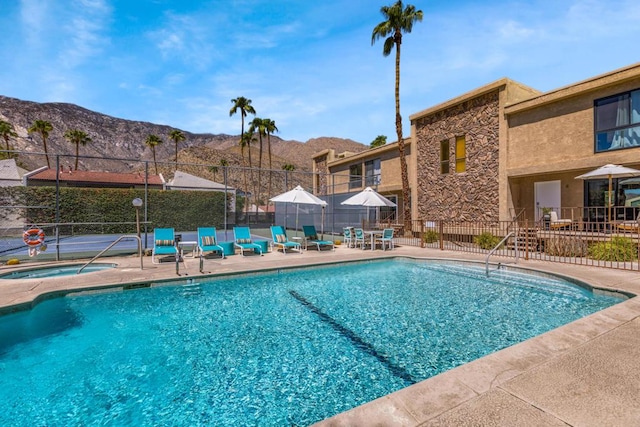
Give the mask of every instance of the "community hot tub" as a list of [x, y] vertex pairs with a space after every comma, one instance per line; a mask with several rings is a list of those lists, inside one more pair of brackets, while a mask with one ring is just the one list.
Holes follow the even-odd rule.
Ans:
[[[7, 273], [0, 274], [0, 280], [13, 279], [19, 279], [50, 278], [64, 276], [68, 276], [77, 274], [84, 264], [75, 264], [71, 265], [58, 265], [43, 267], [27, 268]], [[118, 264], [110, 263], [93, 263], [83, 268], [80, 274], [88, 273], [108, 269], [115, 268]]]

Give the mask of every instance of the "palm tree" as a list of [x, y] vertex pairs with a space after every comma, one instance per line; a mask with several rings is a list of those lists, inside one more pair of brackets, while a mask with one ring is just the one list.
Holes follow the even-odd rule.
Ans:
[[294, 171], [296, 169], [294, 164], [287, 163], [281, 166], [282, 170], [287, 171]]
[[36, 132], [40, 134], [42, 138], [44, 150], [48, 168], [50, 168], [50, 163], [48, 155], [48, 151], [46, 142], [50, 132], [53, 131], [53, 127], [51, 123], [47, 121], [43, 120], [35, 120], [31, 127], [28, 129], [28, 133], [32, 133]]
[[158, 136], [153, 134], [149, 134], [145, 142], [145, 144], [151, 148], [152, 150], [155, 169], [155, 174], [158, 175], [158, 172], [156, 158], [156, 152], [155, 147], [158, 145], [163, 143], [162, 139]]
[[170, 140], [174, 141], [175, 145], [175, 157], [176, 169], [177, 171], [178, 153], [178, 143], [185, 140], [186, 138], [183, 132], [179, 130], [175, 129], [174, 129], [169, 132], [168, 137]]
[[[263, 147], [263, 136], [266, 136], [266, 123], [265, 119], [255, 117], [250, 124], [249, 132], [253, 133], [257, 133], [259, 142], [259, 148], [258, 171], [258, 177], [257, 182], [255, 186], [256, 191], [256, 201], [259, 200], [261, 185], [261, 171], [262, 167]], [[258, 208], [256, 202], [256, 213]]]
[[275, 132], [279, 131], [276, 125], [274, 120], [268, 119], [264, 119], [265, 128], [267, 133], [267, 145], [269, 165], [269, 176], [268, 193], [269, 197], [271, 196], [272, 186], [272, 151], [270, 141], [270, 135]]
[[[247, 131], [242, 135], [240, 144], [241, 148], [241, 154], [243, 161], [244, 189], [245, 193], [248, 193], [247, 177], [246, 172], [246, 164], [244, 161], [244, 148], [247, 147], [248, 151], [249, 166], [250, 176], [251, 181], [253, 182], [253, 174], [251, 160], [251, 151], [250, 151], [252, 143], [255, 142], [255, 138], [253, 132]], [[248, 208], [248, 203], [246, 203], [244, 207]]]
[[372, 34], [372, 45], [379, 39], [384, 39], [383, 56], [389, 56], [395, 46], [396, 50], [395, 67], [395, 123], [397, 135], [401, 170], [404, 219], [405, 230], [411, 230], [411, 212], [409, 186], [407, 164], [405, 154], [405, 147], [402, 130], [402, 118], [400, 112], [400, 59], [401, 53], [402, 33], [410, 33], [415, 22], [422, 21], [423, 13], [421, 10], [416, 10], [414, 5], [408, 5], [404, 8], [401, 0], [399, 0], [391, 6], [382, 6], [381, 12], [385, 20], [374, 27]]
[[218, 171], [218, 166], [212, 165], [213, 166], [209, 166], [208, 169], [213, 175], [213, 181], [216, 181], [216, 175]]
[[78, 168], [79, 148], [80, 145], [84, 146], [93, 140], [83, 131], [75, 129], [65, 131], [64, 137], [72, 143], [76, 145], [76, 149], [75, 170], [79, 169]]
[[6, 148], [7, 152], [11, 149], [9, 143], [9, 138], [12, 137], [16, 137], [18, 136], [14, 129], [12, 124], [3, 120], [0, 120], [0, 136], [5, 140]]
[[[243, 170], [245, 191], [247, 190], [246, 186], [247, 184], [246, 169], [246, 164], [244, 158], [244, 146], [245, 140], [244, 125], [244, 121], [247, 114], [251, 114], [255, 115], [256, 113], [255, 109], [251, 105], [251, 100], [244, 97], [239, 97], [231, 100], [233, 104], [229, 114], [231, 116], [239, 111], [241, 116], [241, 131], [239, 144], [241, 148], [242, 162], [244, 167]], [[250, 158], [250, 151], [249, 156]]]

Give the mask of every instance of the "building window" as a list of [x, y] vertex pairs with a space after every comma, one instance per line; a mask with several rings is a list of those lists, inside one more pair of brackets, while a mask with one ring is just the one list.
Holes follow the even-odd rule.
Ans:
[[362, 164], [356, 164], [349, 167], [349, 189], [360, 188], [362, 187]]
[[640, 146], [640, 89], [609, 97], [596, 100], [594, 109], [595, 119], [595, 152], [600, 152]]
[[456, 173], [461, 173], [466, 171], [466, 141], [464, 136], [456, 137], [455, 156], [455, 169]]
[[450, 145], [448, 140], [443, 140], [440, 144], [440, 154], [441, 170], [441, 174], [449, 174], [449, 158], [450, 160], [449, 145]]
[[365, 186], [376, 186], [380, 184], [381, 180], [381, 163], [380, 159], [376, 159], [369, 161], [365, 162]]

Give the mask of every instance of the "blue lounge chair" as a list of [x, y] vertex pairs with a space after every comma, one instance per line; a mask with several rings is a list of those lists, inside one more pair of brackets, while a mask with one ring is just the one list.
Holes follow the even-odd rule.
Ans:
[[394, 248], [394, 244], [393, 239], [394, 229], [392, 228], [385, 228], [387, 229], [383, 229], [382, 236], [376, 238], [376, 243], [379, 241], [383, 250], [387, 250], [384, 248], [388, 245], [390, 250]]
[[288, 240], [284, 227], [280, 226], [271, 226], [271, 231], [273, 243], [273, 247], [277, 249], [282, 249], [284, 255], [289, 247], [290, 248], [296, 250], [300, 253], [302, 253], [301, 248], [301, 244], [297, 242], [292, 242]]
[[157, 264], [160, 262], [155, 258], [159, 255], [172, 255], [178, 258], [178, 250], [175, 239], [175, 233], [174, 228], [154, 228], [154, 246], [152, 252], [152, 263]]
[[198, 247], [200, 255], [204, 255], [205, 252], [219, 252], [224, 260], [224, 249], [217, 242], [217, 236], [215, 227], [199, 227], [197, 231], [198, 237]]
[[318, 239], [316, 228], [312, 224], [307, 226], [303, 226], [303, 230], [306, 242], [307, 248], [309, 244], [315, 245], [318, 250], [321, 250], [322, 247], [330, 246], [331, 250], [335, 250], [334, 243], [333, 241], [323, 240]]
[[234, 233], [234, 247], [241, 249], [241, 253], [244, 257], [244, 252], [247, 250], [251, 250], [255, 253], [260, 253], [258, 254], [263, 255], [261, 246], [253, 242], [251, 237], [251, 233], [249, 227], [234, 227], [233, 231]]

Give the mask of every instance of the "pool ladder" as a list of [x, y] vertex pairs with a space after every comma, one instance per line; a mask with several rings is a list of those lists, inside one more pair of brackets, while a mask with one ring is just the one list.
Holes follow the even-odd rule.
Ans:
[[[488, 277], [490, 272], [489, 267], [489, 260], [490, 256], [494, 254], [509, 238], [516, 235], [516, 231], [512, 231], [507, 234], [487, 255], [485, 260], [485, 264], [486, 276]], [[519, 258], [518, 239], [517, 237], [515, 240], [515, 248], [514, 246], [515, 254], [515, 263], [517, 264]], [[501, 263], [498, 264], [498, 269], [500, 269]]]
[[82, 266], [75, 274], [80, 274], [85, 268], [102, 255], [108, 250], [110, 249], [122, 240], [126, 238], [135, 238], [138, 242], [138, 253], [140, 260], [140, 265], [141, 271], [143, 268], [142, 245], [140, 237], [136, 235], [123, 235], [119, 237], [107, 247], [99, 253], [93, 258]]

